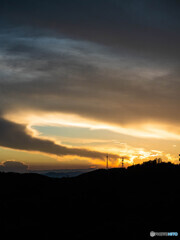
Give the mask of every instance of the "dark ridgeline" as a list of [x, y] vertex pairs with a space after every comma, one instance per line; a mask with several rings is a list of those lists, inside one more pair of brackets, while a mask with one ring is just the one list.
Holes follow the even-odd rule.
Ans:
[[0, 173], [0, 204], [1, 208], [0, 217], [1, 235], [5, 234], [12, 237], [38, 239], [95, 239], [93, 238], [102, 239], [106, 237], [110, 239], [150, 239], [149, 235], [150, 231], [179, 231], [180, 229], [178, 218], [180, 214], [180, 188], [179, 186], [180, 166], [169, 163], [161, 163], [157, 164], [155, 160], [141, 165], [137, 165], [124, 169], [100, 169], [72, 178], [55, 179], [36, 174]]

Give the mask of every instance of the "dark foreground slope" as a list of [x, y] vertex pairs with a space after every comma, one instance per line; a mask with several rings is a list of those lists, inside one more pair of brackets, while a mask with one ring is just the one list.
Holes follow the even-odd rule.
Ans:
[[54, 179], [36, 174], [24, 174], [0, 173], [0, 221], [1, 235], [3, 235], [27, 239], [29, 237], [33, 239], [95, 239], [93, 238], [102, 239], [107, 236], [110, 239], [149, 239], [149, 235], [150, 231], [165, 232], [171, 231], [176, 232], [180, 231], [179, 221], [180, 211], [180, 183], [179, 179], [180, 173], [180, 168], [171, 164], [166, 164], [162, 163], [154, 166], [137, 166], [126, 169], [97, 170], [74, 178]]

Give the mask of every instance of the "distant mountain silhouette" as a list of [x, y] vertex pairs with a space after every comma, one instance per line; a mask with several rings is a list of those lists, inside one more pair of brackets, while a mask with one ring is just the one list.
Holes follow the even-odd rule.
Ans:
[[80, 170], [76, 169], [78, 170], [74, 169], [67, 169], [63, 170], [59, 170], [45, 171], [36, 171], [34, 172], [33, 170], [33, 173], [38, 173], [49, 177], [56, 178], [70, 177], [74, 177], [80, 175], [80, 174], [88, 172], [93, 171], [93, 169], [78, 169]]
[[[114, 239], [150, 239], [149, 233], [152, 231], [161, 232], [174, 231], [178, 232], [180, 230], [178, 217], [180, 213], [180, 166], [169, 163], [162, 163], [156, 164], [154, 161], [140, 165], [136, 165], [125, 169], [101, 169], [82, 174], [76, 177], [56, 179], [37, 174], [0, 173], [0, 204], [1, 208], [0, 219], [1, 233], [14, 238], [17, 236], [18, 238], [27, 236], [33, 239], [61, 239], [95, 239], [93, 238], [101, 239], [105, 238]], [[40, 238], [34, 238], [35, 236]]]

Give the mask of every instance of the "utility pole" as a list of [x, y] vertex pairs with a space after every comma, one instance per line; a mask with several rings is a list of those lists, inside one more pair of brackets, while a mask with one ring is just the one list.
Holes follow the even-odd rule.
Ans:
[[106, 160], [106, 169], [108, 169], [109, 156], [107, 153]]

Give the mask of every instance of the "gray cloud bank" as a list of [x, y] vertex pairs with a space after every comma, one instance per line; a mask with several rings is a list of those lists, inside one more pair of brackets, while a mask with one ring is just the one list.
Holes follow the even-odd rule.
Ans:
[[1, 104], [0, 109], [2, 113], [18, 110], [41, 110], [49, 112], [54, 112], [75, 113], [87, 118], [120, 125], [127, 125], [153, 122], [169, 124], [178, 124], [180, 115], [178, 110], [180, 101], [179, 88], [180, 87], [178, 62], [173, 65], [162, 62], [155, 63], [146, 59], [125, 54], [114, 54], [107, 48], [94, 44], [67, 39], [50, 37], [40, 37], [36, 39], [30, 37], [14, 36], [9, 40], [10, 36], [7, 34], [2, 36], [1, 43], [7, 44], [2, 49], [2, 53], [0, 57], [1, 70], [0, 77], [0, 96]]

